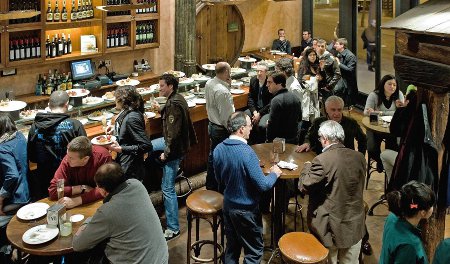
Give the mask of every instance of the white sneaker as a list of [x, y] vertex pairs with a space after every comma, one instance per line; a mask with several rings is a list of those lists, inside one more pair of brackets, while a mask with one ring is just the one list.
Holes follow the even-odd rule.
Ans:
[[180, 231], [175, 232], [169, 229], [166, 229], [164, 233], [164, 234], [166, 241], [169, 241], [179, 236], [180, 235]]

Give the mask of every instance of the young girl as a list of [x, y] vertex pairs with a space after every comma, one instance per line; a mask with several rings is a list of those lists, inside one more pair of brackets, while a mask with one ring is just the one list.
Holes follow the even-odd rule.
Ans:
[[414, 264], [419, 263], [424, 264], [429, 262], [422, 244], [421, 239], [420, 231], [417, 227], [421, 219], [428, 219], [432, 214], [434, 205], [436, 200], [434, 192], [426, 184], [415, 181], [411, 181], [403, 186], [400, 191], [395, 191], [387, 194], [387, 198], [390, 212], [384, 226], [382, 249], [379, 264], [404, 263], [409, 263]]

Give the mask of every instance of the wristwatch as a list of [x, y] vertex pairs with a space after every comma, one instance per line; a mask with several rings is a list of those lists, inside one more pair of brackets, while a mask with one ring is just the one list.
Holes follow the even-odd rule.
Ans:
[[86, 190], [86, 186], [85, 185], [81, 185], [81, 194], [84, 194]]

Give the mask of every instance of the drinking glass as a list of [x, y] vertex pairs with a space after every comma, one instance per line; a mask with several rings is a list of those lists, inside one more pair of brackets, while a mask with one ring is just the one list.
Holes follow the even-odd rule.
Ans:
[[58, 200], [59, 200], [64, 197], [64, 179], [59, 179], [57, 182], [57, 190]]
[[60, 229], [60, 235], [63, 236], [68, 236], [72, 234], [72, 229], [71, 214], [68, 212], [67, 212], [61, 216], [60, 219], [59, 227]]
[[270, 153], [270, 161], [272, 165], [272, 166], [278, 164], [279, 160], [279, 153], [276, 153], [272, 151]]

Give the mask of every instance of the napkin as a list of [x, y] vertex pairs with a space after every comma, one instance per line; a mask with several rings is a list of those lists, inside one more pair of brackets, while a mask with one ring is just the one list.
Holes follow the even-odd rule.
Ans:
[[284, 161], [279, 161], [277, 165], [281, 168], [285, 169], [294, 170], [298, 168], [298, 164], [297, 166], [296, 164]]

